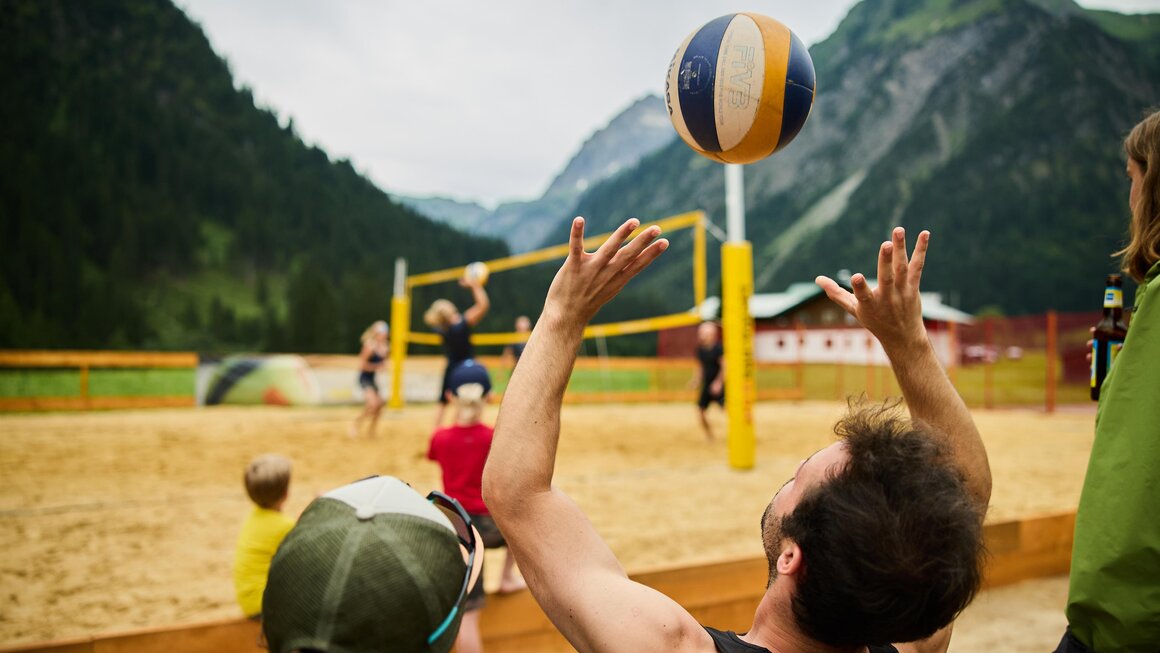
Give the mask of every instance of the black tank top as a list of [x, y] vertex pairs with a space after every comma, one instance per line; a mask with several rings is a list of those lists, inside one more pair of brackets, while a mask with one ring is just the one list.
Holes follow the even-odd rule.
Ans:
[[[714, 641], [716, 649], [721, 653], [771, 653], [767, 649], [744, 642], [732, 631], [720, 631], [710, 627], [704, 627]], [[898, 653], [897, 649], [891, 645], [868, 647], [870, 653]]]
[[449, 366], [462, 361], [474, 358], [473, 348], [470, 339], [470, 327], [465, 318], [450, 326], [443, 333], [442, 343], [444, 352], [448, 360]]

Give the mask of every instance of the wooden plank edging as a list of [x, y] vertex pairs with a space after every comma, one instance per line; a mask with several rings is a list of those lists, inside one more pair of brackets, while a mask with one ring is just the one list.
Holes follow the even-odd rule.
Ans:
[[[659, 590], [686, 608], [699, 622], [734, 630], [744, 630], [750, 627], [754, 610], [765, 589], [768, 569], [765, 557], [716, 562], [686, 567], [646, 570], [630, 574], [633, 579]], [[258, 625], [248, 619], [235, 619], [188, 626], [163, 627], [100, 635], [86, 638], [0, 647], [0, 653], [149, 653], [156, 650], [171, 653], [254, 653], [263, 650], [257, 647]], [[1039, 577], [1068, 573], [1076, 513], [1071, 512], [988, 524], [983, 532], [989, 553], [984, 587], [995, 587]], [[511, 653], [567, 653], [573, 650], [550, 622], [527, 590], [509, 595], [490, 595], [480, 623], [486, 649]]]

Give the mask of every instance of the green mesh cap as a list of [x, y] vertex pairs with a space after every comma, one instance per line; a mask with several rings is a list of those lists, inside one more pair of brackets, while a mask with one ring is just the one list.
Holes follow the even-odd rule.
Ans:
[[431, 645], [426, 641], [456, 606], [466, 567], [453, 527], [443, 513], [406, 484], [392, 477], [374, 477], [340, 488], [313, 501], [278, 549], [272, 561], [263, 600], [263, 629], [271, 652], [284, 653], [300, 649], [314, 649], [331, 653], [445, 653], [451, 649], [458, 630], [459, 618]]

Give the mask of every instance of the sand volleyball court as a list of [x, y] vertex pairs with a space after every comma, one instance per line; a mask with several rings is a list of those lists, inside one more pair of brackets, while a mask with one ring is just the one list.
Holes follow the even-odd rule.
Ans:
[[[432, 406], [413, 406], [381, 420], [379, 438], [352, 441], [344, 434], [356, 407], [294, 409], [221, 407], [127, 412], [0, 415], [0, 615], [0, 646], [140, 628], [194, 623], [241, 616], [233, 600], [231, 565], [235, 537], [248, 509], [240, 472], [251, 456], [268, 451], [286, 454], [295, 462], [288, 512], [296, 516], [316, 494], [370, 474], [394, 474], [423, 491], [440, 487], [438, 468], [424, 458], [434, 414]], [[843, 411], [841, 403], [762, 403], [755, 409], [758, 437], [757, 467], [742, 473], [727, 467], [725, 442], [706, 443], [698, 430], [694, 406], [681, 404], [567, 405], [556, 483], [579, 502], [629, 571], [761, 556], [758, 520], [769, 499], [801, 459], [832, 440], [830, 427]], [[1094, 411], [1086, 408], [1051, 415], [1030, 411], [994, 411], [975, 414], [990, 451], [995, 483], [990, 521], [1075, 510], [1091, 442]], [[968, 611], [957, 630], [952, 651], [984, 651], [1003, 640], [1003, 650], [1049, 650], [1057, 642], [1044, 634], [1061, 630], [1066, 581], [1056, 578], [991, 590]], [[1020, 632], [1031, 638], [1023, 647], [1010, 639]]]

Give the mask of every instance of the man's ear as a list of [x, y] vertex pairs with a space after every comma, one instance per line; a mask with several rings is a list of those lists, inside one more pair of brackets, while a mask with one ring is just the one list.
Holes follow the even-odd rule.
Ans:
[[444, 390], [444, 396], [448, 404], [453, 403], [456, 397], [450, 390]]
[[801, 572], [804, 567], [804, 562], [803, 553], [800, 547], [794, 540], [786, 538], [782, 540], [781, 549], [776, 562], [776, 568], [779, 575], [793, 576]]

